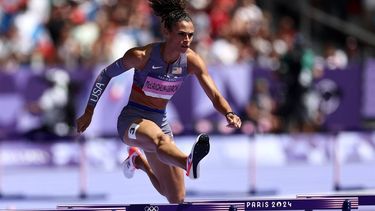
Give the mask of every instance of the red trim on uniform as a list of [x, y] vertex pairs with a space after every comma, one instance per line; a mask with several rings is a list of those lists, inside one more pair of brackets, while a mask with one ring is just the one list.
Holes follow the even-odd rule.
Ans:
[[139, 87], [137, 85], [133, 84], [132, 87], [132, 89], [142, 94], [144, 94], [143, 90]]

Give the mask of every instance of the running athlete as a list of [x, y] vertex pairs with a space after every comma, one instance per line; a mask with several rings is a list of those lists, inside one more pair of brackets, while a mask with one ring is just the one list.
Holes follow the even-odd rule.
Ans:
[[[160, 194], [166, 197], [170, 203], [180, 203], [184, 201], [185, 195], [184, 170], [190, 178], [195, 179], [199, 177], [199, 162], [209, 153], [209, 137], [205, 134], [199, 135], [192, 148], [191, 152], [188, 156], [180, 150], [173, 141], [173, 136], [167, 120], [165, 109], [168, 102], [180, 87], [185, 77], [192, 74], [197, 78], [216, 110], [225, 116], [229, 127], [237, 128], [241, 127], [241, 120], [232, 110], [228, 103], [219, 92], [206, 67], [201, 57], [189, 48], [194, 34], [194, 26], [191, 18], [185, 8], [185, 0], [149, 0], [149, 4], [157, 16], [161, 17], [165, 42], [152, 43], [142, 47], [136, 47], [129, 50], [119, 59], [102, 70], [93, 86], [84, 114], [77, 119], [77, 132], [84, 132], [90, 123], [97, 103], [111, 78], [116, 76], [132, 68], [135, 68], [133, 84], [128, 104], [124, 107], [118, 118], [118, 133], [124, 143], [130, 147], [128, 158], [123, 163], [125, 177], [132, 177], [136, 169], [141, 169], [148, 175], [153, 185]], [[145, 154], [141, 153], [141, 148]]]

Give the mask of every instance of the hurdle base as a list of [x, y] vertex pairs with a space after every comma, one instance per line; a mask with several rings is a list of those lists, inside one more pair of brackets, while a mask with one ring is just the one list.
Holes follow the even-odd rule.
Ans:
[[359, 190], [363, 190], [366, 189], [362, 186], [347, 186], [335, 185], [334, 188], [335, 191], [350, 191]]
[[225, 192], [227, 191], [207, 191], [201, 190], [203, 191], [195, 190], [187, 190], [186, 192], [186, 196], [193, 197], [203, 197], [201, 196], [208, 197], [229, 197], [227, 196], [233, 197], [237, 197], [258, 196], [270, 196], [277, 195], [278, 192], [279, 191], [270, 189], [271, 190], [254, 189], [250, 189], [252, 190], [240, 192], [242, 191], [235, 192], [231, 191]]
[[19, 200], [24, 198], [24, 195], [20, 194], [6, 194], [0, 193], [0, 200]]
[[84, 193], [83, 195], [82, 193], [77, 196], [78, 195], [58, 195], [54, 196], [48, 195], [36, 195], [16, 194], [0, 194], [0, 200], [27, 200], [32, 201], [57, 200], [102, 200], [106, 198], [108, 196], [105, 194], [88, 194]]
[[250, 189], [248, 193], [249, 195], [254, 196], [266, 196], [277, 195], [277, 190], [266, 190], [254, 189]]
[[223, 191], [215, 191], [197, 190], [186, 190], [186, 196], [191, 197], [215, 197], [213, 198], [220, 197], [241, 197], [239, 198], [245, 197], [249, 195], [246, 191], [227, 191], [229, 192]]
[[84, 192], [82, 192], [79, 194], [79, 198], [82, 199], [87, 199], [88, 198], [88, 194]]

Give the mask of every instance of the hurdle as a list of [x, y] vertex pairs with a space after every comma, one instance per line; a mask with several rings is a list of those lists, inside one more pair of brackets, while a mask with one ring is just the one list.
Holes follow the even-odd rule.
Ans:
[[297, 198], [331, 198], [350, 197], [357, 197], [358, 199], [358, 206], [371, 206], [375, 205], [375, 194], [350, 194], [340, 193], [337, 193], [333, 194], [303, 194], [297, 195]]
[[252, 211], [275, 210], [303, 210], [307, 211], [320, 210], [336, 210], [349, 211], [354, 209], [358, 209], [358, 197], [328, 197], [326, 198], [278, 198], [270, 199], [272, 198], [227, 201], [195, 201], [178, 204], [85, 204], [69, 204], [57, 205], [57, 210], [68, 210], [75, 211], [78, 209], [89, 209], [93, 210], [102, 209], [123, 209], [126, 211], [178, 211], [182, 210], [187, 211], [198, 211], [202, 210], [211, 211]]
[[249, 163], [250, 187], [248, 193], [253, 196], [260, 196], [275, 195], [277, 194], [277, 190], [272, 190], [274, 189], [268, 190], [260, 190], [257, 186], [257, 166], [258, 168], [257, 161], [257, 157], [256, 153], [257, 149], [257, 142], [258, 144], [260, 138], [263, 134], [263, 132], [258, 128], [256, 128], [254, 133], [250, 135], [249, 139], [250, 143], [251, 146], [249, 150], [250, 154], [249, 159]]
[[[87, 176], [88, 167], [87, 154], [85, 149], [85, 145], [87, 141], [83, 135], [77, 133], [70, 136], [62, 137], [61, 140], [68, 139], [66, 140], [72, 141], [78, 145], [79, 149], [78, 179], [79, 185], [79, 193], [76, 195], [59, 195], [55, 196], [51, 195], [27, 195], [22, 193], [10, 194], [4, 193], [2, 189], [2, 176], [4, 171], [4, 167], [2, 158], [1, 154], [2, 154], [2, 142], [0, 139], [0, 201], [3, 200], [57, 200], [55, 199], [73, 200], [77, 199], [84, 200], [92, 199], [99, 200], [103, 200], [108, 196], [104, 193], [88, 193], [88, 181]], [[9, 137], [8, 140], [15, 140], [19, 137]]]
[[364, 187], [358, 186], [351, 186], [349, 187], [343, 186], [341, 181], [342, 167], [343, 166], [339, 159], [340, 155], [340, 151], [339, 144], [338, 135], [340, 135], [336, 132], [331, 135], [332, 147], [332, 152], [333, 160], [332, 164], [333, 170], [333, 187], [334, 191], [353, 190], [357, 190], [364, 189]]

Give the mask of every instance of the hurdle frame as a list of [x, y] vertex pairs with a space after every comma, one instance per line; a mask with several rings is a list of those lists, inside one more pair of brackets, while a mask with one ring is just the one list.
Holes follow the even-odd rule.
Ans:
[[123, 208], [127, 211], [180, 211], [178, 210], [191, 211], [210, 210], [214, 211], [218, 210], [237, 211], [251, 211], [274, 210], [303, 210], [307, 211], [320, 210], [336, 210], [349, 211], [354, 209], [358, 209], [358, 197], [329, 197], [327, 198], [270, 198], [242, 200], [226, 201], [194, 201], [177, 204], [85, 204], [65, 204], [57, 205], [57, 210], [68, 210], [75, 211], [78, 209], [90, 209], [95, 210], [99, 208], [108, 208], [112, 209]]
[[[0, 141], [0, 200], [29, 200], [52, 199], [54, 200], [59, 198], [64, 199], [68, 198], [70, 199], [74, 198], [75, 199], [85, 200], [92, 199], [104, 199], [108, 196], [104, 193], [88, 193], [88, 186], [87, 182], [88, 172], [87, 155], [85, 147], [87, 140], [83, 134], [75, 133], [74, 134], [59, 138], [62, 140], [67, 139], [65, 140], [70, 140], [74, 143], [78, 145], [79, 149], [79, 154], [78, 175], [79, 189], [77, 195], [46, 196], [47, 195], [27, 195], [22, 193], [10, 194], [4, 193], [2, 185], [3, 179], [3, 173], [5, 168], [3, 164], [2, 157], [2, 148], [3, 141]], [[9, 137], [5, 140], [13, 140], [19, 137]]]

